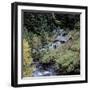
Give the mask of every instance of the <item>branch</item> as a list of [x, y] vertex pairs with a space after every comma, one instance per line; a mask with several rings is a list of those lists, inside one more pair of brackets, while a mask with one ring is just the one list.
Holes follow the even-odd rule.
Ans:
[[55, 24], [60, 25], [61, 25], [61, 21], [57, 20], [53, 11], [52, 15], [53, 19], [55, 23]]

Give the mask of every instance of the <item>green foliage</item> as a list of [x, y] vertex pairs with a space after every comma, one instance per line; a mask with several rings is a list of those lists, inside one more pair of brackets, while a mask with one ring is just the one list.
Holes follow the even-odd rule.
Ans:
[[76, 30], [80, 30], [80, 21], [79, 21], [75, 23], [74, 27]]
[[62, 47], [60, 47], [54, 50], [49, 50], [48, 52], [44, 53], [42, 59], [41, 58], [42, 62], [46, 63], [45, 62], [47, 63], [48, 62], [51, 60], [54, 60], [58, 65], [59, 67], [61, 65], [63, 67], [61, 67], [63, 71], [63, 73], [65, 73], [74, 72], [79, 73], [80, 69], [80, 55], [79, 57], [80, 53], [80, 39], [76, 37], [78, 37], [78, 34], [76, 34], [80, 32], [73, 31], [69, 32], [75, 35], [74, 36], [72, 40], [67, 42], [66, 44], [62, 45]]
[[[80, 21], [80, 14], [62, 14], [56, 13], [55, 16], [56, 16], [56, 20], [59, 27], [60, 26], [62, 28], [66, 30], [66, 29], [73, 30], [74, 29], [74, 25], [78, 22]], [[59, 22], [61, 23], [58, 23]], [[79, 23], [78, 24], [79, 26]]]
[[[80, 15], [78, 14], [70, 14], [52, 13], [46, 13], [28, 12], [24, 12], [24, 22], [23, 39], [23, 54], [24, 59], [23, 68], [23, 76], [25, 77], [32, 76], [32, 74], [34, 67], [32, 66], [31, 68], [30, 66], [33, 61], [33, 59], [38, 59], [41, 61], [39, 62], [47, 63], [51, 60], [55, 61], [55, 64], [58, 70], [62, 70], [62, 74], [67, 74], [72, 72], [79, 73], [80, 73], [80, 40]], [[48, 49], [45, 51], [40, 52], [39, 49], [40, 48], [44, 47], [46, 45], [50, 44], [55, 38], [58, 33], [58, 31], [54, 33], [53, 31], [59, 27], [64, 29], [68, 31], [70, 33], [68, 34], [72, 39], [68, 41], [68, 42], [64, 44], [60, 47], [57, 48], [53, 50], [50, 50]], [[33, 49], [37, 50], [35, 51], [37, 52], [33, 53]]]
[[54, 28], [55, 28], [52, 17], [52, 15], [47, 13], [31, 13], [25, 12], [24, 15], [25, 16], [24, 20], [24, 24], [28, 30], [29, 31], [30, 31], [38, 35], [42, 35], [42, 32], [45, 31], [49, 32]]

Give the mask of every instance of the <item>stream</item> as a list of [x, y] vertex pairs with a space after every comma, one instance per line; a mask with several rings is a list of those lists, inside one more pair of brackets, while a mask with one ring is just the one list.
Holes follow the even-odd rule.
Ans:
[[[57, 69], [54, 63], [52, 64], [53, 63], [49, 63], [45, 64], [47, 63], [34, 62], [35, 68], [34, 72], [33, 70], [33, 75], [31, 76], [35, 77], [46, 76], [51, 76], [58, 75]], [[59, 33], [61, 34], [58, 34], [58, 35], [52, 43], [48, 48], [51, 49], [56, 49], [56, 48], [61, 46], [62, 44], [67, 42], [70, 38], [66, 32], [65, 31], [63, 32], [63, 31]], [[39, 49], [41, 50], [39, 51], [46, 50], [46, 48], [41, 48], [43, 49]]]
[[49, 62], [49, 64], [41, 63], [36, 63], [35, 65], [36, 67], [34, 71], [33, 72], [33, 77], [46, 76], [50, 76], [57, 75], [56, 70], [56, 68], [54, 64], [51, 65]]

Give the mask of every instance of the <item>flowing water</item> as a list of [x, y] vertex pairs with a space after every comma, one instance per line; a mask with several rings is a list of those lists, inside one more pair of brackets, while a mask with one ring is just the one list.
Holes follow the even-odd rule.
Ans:
[[[35, 70], [33, 72], [33, 77], [47, 76], [53, 76], [58, 74], [56, 69], [55, 65], [51, 64], [49, 65], [45, 65], [38, 62], [36, 63], [35, 61], [34, 66], [35, 64]], [[63, 32], [61, 33], [55, 38], [54, 43], [53, 41], [51, 45], [49, 45], [49, 49], [56, 49], [56, 48], [61, 46], [62, 44], [67, 42], [68, 41], [70, 37], [68, 36], [66, 32]], [[43, 48], [39, 50], [43, 51], [41, 50], [46, 50], [46, 48]]]

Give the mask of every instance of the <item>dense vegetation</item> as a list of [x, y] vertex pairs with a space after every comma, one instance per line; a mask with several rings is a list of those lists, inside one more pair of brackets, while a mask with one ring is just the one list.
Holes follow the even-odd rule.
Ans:
[[[74, 14], [57, 13], [52, 12], [48, 13], [46, 13], [24, 12], [23, 17], [24, 15], [23, 36], [23, 76], [26, 77], [32, 76], [33, 70], [35, 68], [34, 65], [31, 64], [36, 61], [42, 63], [49, 63], [53, 61], [54, 63], [55, 68], [57, 69], [58, 75], [63, 75], [72, 74], [70, 75], [76, 74], [80, 74], [80, 40], [80, 15], [78, 14], [72, 13]], [[67, 35], [71, 37], [71, 39], [60, 47], [57, 48], [53, 50], [49, 50], [48, 47], [46, 51], [40, 51], [40, 49], [44, 47], [53, 42], [55, 38], [58, 34], [59, 33], [59, 29], [62, 29], [69, 34]], [[36, 51], [33, 51], [34, 50]]]

